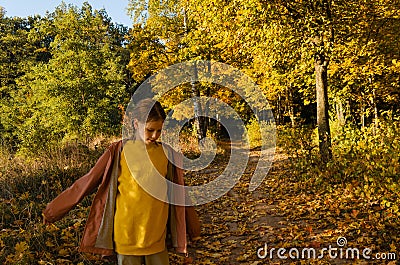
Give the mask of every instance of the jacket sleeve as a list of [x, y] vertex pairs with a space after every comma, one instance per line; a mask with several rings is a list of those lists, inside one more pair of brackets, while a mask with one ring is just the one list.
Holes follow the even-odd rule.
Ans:
[[106, 168], [110, 163], [111, 153], [109, 148], [98, 160], [93, 168], [85, 175], [74, 182], [69, 188], [64, 191], [53, 200], [47, 206], [43, 212], [44, 217], [47, 221], [51, 223], [57, 221], [61, 219], [74, 207], [86, 196], [91, 193], [94, 189], [100, 185], [104, 173]]

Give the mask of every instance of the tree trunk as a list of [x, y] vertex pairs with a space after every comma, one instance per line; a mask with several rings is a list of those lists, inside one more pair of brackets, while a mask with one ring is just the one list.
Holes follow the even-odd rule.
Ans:
[[342, 101], [339, 100], [335, 105], [336, 107], [336, 111], [337, 119], [339, 123], [341, 126], [345, 125], [346, 122], [344, 112], [343, 105]]
[[287, 100], [289, 111], [288, 109], [290, 120], [291, 120], [291, 124], [293, 128], [296, 127], [295, 117], [294, 110], [293, 94], [292, 87], [290, 84], [287, 89]]
[[316, 88], [317, 100], [317, 120], [319, 140], [319, 147], [321, 158], [324, 163], [328, 162], [332, 158], [331, 143], [331, 139], [329, 121], [329, 116], [328, 111], [329, 107], [327, 91], [327, 69], [329, 62], [326, 57], [322, 54], [316, 54], [315, 59]]
[[376, 96], [375, 89], [373, 89], [373, 96], [371, 100], [372, 100], [372, 103], [374, 111], [374, 126], [375, 124], [374, 131], [374, 136], [376, 132], [376, 130], [379, 126], [379, 122], [378, 109], [376, 101]]
[[193, 76], [191, 82], [192, 92], [194, 111], [194, 116], [195, 126], [197, 133], [197, 137], [199, 144], [202, 139], [206, 137], [206, 133], [204, 131], [204, 119], [202, 114], [202, 110], [201, 103], [198, 99], [200, 96], [200, 92], [198, 88], [198, 82], [195, 80], [198, 80], [198, 73], [197, 66], [196, 62], [194, 62], [193, 69]]
[[281, 97], [282, 96], [278, 95], [277, 106], [277, 116], [276, 114], [277, 125], [281, 125]]
[[[207, 132], [210, 126], [211, 122], [209, 111], [210, 111], [210, 101], [207, 101], [207, 103], [205, 107], [205, 114], [203, 118], [203, 125], [204, 137], [206, 137]], [[209, 54], [207, 57], [207, 70], [210, 76], [212, 75], [211, 68], [211, 61]], [[208, 84], [206, 90], [205, 94], [206, 98], [210, 98], [211, 95], [210, 86], [215, 86], [212, 84]]]
[[364, 128], [365, 126], [365, 105], [363, 100], [362, 99], [361, 106], [361, 127]]
[[349, 100], [346, 100], [346, 105], [344, 114], [345, 114], [344, 118], [346, 123], [349, 119], [351, 123], [352, 122], [354, 121], [354, 115], [352, 114], [351, 107], [351, 100], [347, 99]]

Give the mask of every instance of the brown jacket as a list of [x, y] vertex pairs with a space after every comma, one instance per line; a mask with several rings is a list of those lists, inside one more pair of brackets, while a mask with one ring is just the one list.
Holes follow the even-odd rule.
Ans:
[[[98, 188], [91, 207], [79, 250], [83, 252], [87, 252], [99, 254], [106, 256], [114, 254], [113, 231], [113, 227], [115, 204], [117, 192], [120, 155], [123, 145], [123, 141], [119, 141], [112, 144], [103, 154], [98, 160], [93, 168], [85, 175], [79, 179], [71, 186], [49, 203], [43, 213], [47, 222], [55, 222], [63, 217], [87, 195], [91, 193]], [[177, 206], [171, 204], [169, 218], [169, 232], [171, 237], [172, 245], [179, 253], [187, 253], [187, 246], [186, 231], [193, 240], [200, 236], [200, 224], [196, 213], [193, 207]], [[177, 184], [184, 185], [183, 170], [169, 162], [168, 171], [168, 178]], [[175, 163], [179, 165], [181, 158], [172, 148], [169, 148]]]

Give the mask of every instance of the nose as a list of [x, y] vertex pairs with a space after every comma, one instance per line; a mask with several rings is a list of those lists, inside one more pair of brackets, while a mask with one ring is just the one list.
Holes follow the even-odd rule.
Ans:
[[151, 136], [151, 139], [155, 140], [156, 138], [157, 140], [157, 135], [158, 133], [157, 132], [153, 132]]

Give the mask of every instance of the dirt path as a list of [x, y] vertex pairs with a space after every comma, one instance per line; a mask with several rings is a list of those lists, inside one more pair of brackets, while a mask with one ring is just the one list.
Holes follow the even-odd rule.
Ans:
[[[195, 243], [190, 244], [189, 251], [194, 260], [192, 264], [226, 264], [230, 265], [243, 264], [253, 265], [262, 264], [374, 264], [360, 259], [330, 259], [325, 252], [324, 259], [311, 259], [312, 253], [305, 252], [305, 258], [301, 259], [301, 251], [305, 248], [312, 248], [316, 250], [316, 258], [323, 247], [328, 247], [328, 243], [335, 247], [337, 235], [332, 233], [333, 229], [320, 224], [318, 219], [307, 213], [304, 218], [293, 218], [289, 211], [303, 210], [307, 208], [307, 204], [314, 195], [306, 189], [299, 190], [290, 188], [299, 184], [290, 175], [289, 160], [282, 151], [277, 150], [274, 162], [262, 184], [253, 192], [249, 192], [248, 188], [251, 177], [258, 160], [258, 151], [252, 151], [248, 165], [242, 178], [229, 193], [212, 202], [196, 207], [202, 222], [202, 239]], [[197, 173], [192, 172], [185, 175], [189, 185], [199, 185], [210, 181], [219, 176], [227, 164], [226, 157], [217, 157], [211, 166]], [[284, 248], [288, 251], [292, 248], [298, 248], [300, 258], [290, 259], [288, 252], [284, 253], [287, 259], [279, 259], [276, 251], [280, 248]], [[172, 264], [178, 264], [179, 260], [178, 256], [172, 256]], [[261, 259], [257, 254], [260, 248], [259, 256], [267, 255]], [[264, 250], [267, 245], [267, 254]], [[291, 253], [296, 256], [296, 252]]]
[[[274, 182], [274, 178], [279, 177], [282, 172], [281, 166], [285, 163], [286, 157], [281, 154], [277, 154], [267, 177], [262, 185], [253, 192], [249, 192], [248, 187], [252, 173], [258, 161], [257, 151], [253, 151], [243, 177], [240, 180], [230, 192], [215, 201], [196, 207], [202, 222], [202, 239], [191, 245], [189, 249], [191, 254], [194, 258], [193, 264], [267, 264], [263, 260], [257, 257], [257, 250], [265, 245], [265, 242], [274, 242], [281, 239], [276, 231], [285, 227], [285, 218], [281, 216], [277, 208], [277, 202], [270, 191], [269, 183]], [[226, 166], [227, 163], [222, 156], [214, 162], [212, 166], [202, 171], [195, 173], [189, 173], [185, 176], [191, 183], [191, 185], [210, 181], [218, 176]]]

